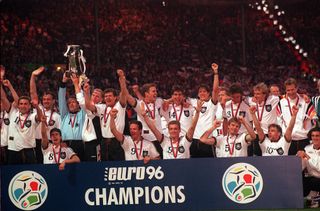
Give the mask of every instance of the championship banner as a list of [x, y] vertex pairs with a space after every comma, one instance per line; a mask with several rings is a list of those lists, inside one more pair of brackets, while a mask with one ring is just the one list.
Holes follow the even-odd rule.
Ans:
[[241, 209], [303, 208], [303, 204], [301, 163], [300, 159], [294, 156], [286, 156], [282, 157], [254, 157], [232, 158], [208, 158], [173, 160], [162, 160], [152, 161], [146, 165], [141, 161], [104, 162], [94, 163], [85, 163], [66, 165], [65, 171], [59, 171], [56, 165], [33, 165], [1, 166], [1, 210], [23, 210], [68, 211], [72, 210], [83, 211], [91, 210], [136, 211], [140, 210], [157, 211], [181, 211], [190, 210], [199, 211], [208, 210]]

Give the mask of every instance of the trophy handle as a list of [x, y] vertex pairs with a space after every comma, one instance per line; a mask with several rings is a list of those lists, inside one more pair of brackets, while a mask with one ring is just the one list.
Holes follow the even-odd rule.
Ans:
[[67, 55], [69, 51], [71, 46], [69, 45], [68, 44], [66, 52], [64, 54], [65, 57], [68, 57], [68, 55]]
[[83, 55], [83, 50], [80, 50], [79, 62], [83, 69], [82, 75], [83, 74], [85, 74], [86, 70], [86, 64], [85, 66], [86, 60]]

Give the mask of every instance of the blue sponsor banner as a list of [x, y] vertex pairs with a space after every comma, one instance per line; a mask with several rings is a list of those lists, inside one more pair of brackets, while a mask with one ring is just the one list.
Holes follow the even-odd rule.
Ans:
[[139, 161], [86, 163], [67, 165], [65, 171], [59, 171], [57, 165], [35, 165], [1, 166], [1, 210], [30, 210], [34, 209], [47, 211], [94, 210], [133, 211], [137, 210], [160, 211], [208, 210], [241, 209], [303, 208], [301, 162], [299, 158], [292, 156], [285, 157], [259, 157], [235, 158], [172, 160], [166, 160], [152, 161], [146, 165]]

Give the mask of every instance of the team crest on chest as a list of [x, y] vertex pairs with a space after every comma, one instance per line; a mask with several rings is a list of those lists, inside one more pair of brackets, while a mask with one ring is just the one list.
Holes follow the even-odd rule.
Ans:
[[283, 155], [284, 153], [284, 149], [283, 151], [282, 147], [281, 147], [277, 149], [277, 153], [280, 155]]
[[202, 107], [201, 109], [201, 113], [205, 113], [207, 109], [207, 107]]
[[237, 150], [241, 150], [242, 146], [241, 143], [237, 143], [236, 142], [235, 147]]
[[28, 129], [31, 125], [31, 120], [27, 120], [25, 123], [25, 125]]
[[66, 152], [61, 152], [60, 155], [61, 159], [65, 159], [66, 157]]
[[184, 153], [185, 151], [184, 147], [183, 146], [179, 146], [178, 150], [180, 153]]
[[272, 108], [271, 104], [267, 104], [269, 105], [265, 105], [265, 108], [267, 112], [270, 112]]
[[50, 120], [48, 124], [49, 126], [53, 126], [55, 123], [55, 121], [54, 120]]
[[6, 119], [3, 119], [3, 121], [5, 125], [9, 125], [10, 124], [10, 120], [8, 118], [4, 118]]
[[148, 151], [144, 150], [143, 151], [142, 156], [144, 157], [148, 156]]
[[189, 118], [190, 114], [189, 110], [184, 110], [184, 114], [187, 118], [188, 116]]
[[239, 111], [239, 116], [245, 117], [246, 116], [246, 112], [244, 111]]

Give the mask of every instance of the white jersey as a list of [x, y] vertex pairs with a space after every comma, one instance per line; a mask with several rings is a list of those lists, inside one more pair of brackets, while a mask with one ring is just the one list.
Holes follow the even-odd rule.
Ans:
[[156, 141], [156, 137], [155, 136], [150, 129], [144, 120], [144, 119], [141, 114], [142, 113], [141, 108], [141, 103], [143, 103], [145, 104], [145, 108], [146, 114], [149, 118], [155, 121], [155, 125], [158, 130], [158, 131], [162, 131], [161, 121], [161, 117], [160, 112], [163, 102], [164, 101], [160, 98], [157, 98], [155, 102], [156, 103], [150, 103], [146, 104], [145, 102], [141, 100], [137, 100], [137, 103], [134, 109], [136, 111], [137, 115], [137, 120], [141, 122], [143, 127], [142, 135], [146, 140], [151, 141]]
[[[282, 122], [281, 126], [283, 131], [286, 131], [287, 127], [289, 124], [291, 118], [292, 106], [295, 105], [297, 106], [299, 110], [298, 111], [295, 124], [292, 133], [292, 140], [302, 140], [307, 138], [308, 131], [312, 128], [311, 122], [311, 118], [310, 120], [308, 113], [313, 107], [306, 103], [302, 96], [297, 95], [299, 96], [295, 99], [285, 98], [281, 99], [280, 104], [281, 111], [282, 113], [281, 118]], [[306, 128], [303, 127], [306, 126]]]
[[82, 92], [80, 93], [78, 93], [76, 97], [77, 97], [77, 101], [79, 102], [80, 107], [86, 112], [84, 122], [82, 133], [82, 140], [85, 142], [89, 142], [93, 140], [97, 139], [97, 138], [94, 126], [92, 120], [95, 116], [91, 111], [85, 108], [85, 100]]
[[173, 104], [170, 104], [168, 110], [164, 111], [161, 108], [161, 114], [165, 119], [167, 122], [168, 123], [171, 121], [179, 121], [180, 123], [181, 133], [180, 131], [180, 136], [185, 136], [192, 123], [193, 115], [195, 110], [191, 105], [188, 107], [186, 108], [182, 106], [184, 105], [177, 106]]
[[[199, 117], [195, 130], [194, 135], [194, 139], [200, 139], [201, 136], [212, 126], [214, 118], [216, 113], [217, 107], [217, 105], [214, 105], [214, 104], [211, 99], [209, 101], [205, 101], [203, 105], [202, 106], [199, 116]], [[191, 104], [195, 107], [197, 106], [197, 99], [190, 99]]]
[[[251, 116], [249, 112], [249, 106], [245, 101], [241, 101], [239, 106], [239, 103], [236, 104], [234, 103], [230, 100], [231, 101], [226, 102], [224, 110], [224, 119], [225, 117], [228, 121], [229, 120], [234, 117], [238, 118], [239, 116], [243, 116], [246, 121], [246, 122], [250, 123], [252, 120]], [[239, 134], [241, 134], [247, 132], [245, 127], [244, 127], [242, 123], [239, 130]]]
[[320, 149], [315, 149], [313, 144], [311, 144], [307, 146], [306, 145], [305, 150], [306, 154], [311, 158], [307, 160], [303, 159], [303, 168], [307, 168], [308, 174], [314, 177], [320, 178]]
[[161, 141], [161, 146], [163, 150], [163, 159], [185, 159], [190, 158], [190, 152], [189, 147], [190, 149], [191, 142], [187, 140], [186, 136], [181, 137], [178, 139], [180, 139], [178, 143], [177, 144], [173, 144], [170, 138], [166, 136], [164, 136], [162, 143]]
[[110, 117], [109, 112], [114, 108], [118, 111], [116, 116], [115, 121], [116, 128], [119, 132], [123, 133], [125, 125], [125, 121], [126, 107], [122, 107], [122, 106], [118, 100], [114, 106], [115, 107], [110, 107], [105, 104], [100, 104], [96, 105], [97, 113], [96, 115], [99, 116], [100, 120], [101, 131], [102, 133], [103, 138], [114, 138], [114, 136], [111, 131], [110, 126]]
[[[43, 111], [45, 111], [46, 120], [47, 128], [47, 136], [50, 140], [50, 130], [54, 128], [56, 128], [60, 129], [61, 122], [61, 118], [59, 114], [57, 112], [50, 110], [45, 110], [42, 105], [40, 105], [40, 109]], [[40, 123], [36, 129], [36, 136], [35, 134], [36, 139], [42, 139], [41, 130], [41, 126]]]
[[248, 156], [247, 149], [249, 144], [248, 144], [246, 140], [246, 135], [248, 134], [243, 133], [242, 134], [235, 136], [229, 136], [231, 135], [224, 136], [220, 136], [216, 137], [216, 147], [219, 152], [218, 154], [217, 152], [217, 157], [246, 157]]
[[68, 160], [72, 158], [72, 156], [76, 155], [76, 154], [72, 149], [68, 147], [55, 146], [52, 144], [50, 142], [47, 149], [42, 149], [44, 164], [56, 164], [61, 163], [66, 160]]
[[252, 98], [250, 98], [249, 102], [250, 106], [256, 106], [257, 109], [256, 114], [257, 118], [261, 124], [261, 128], [263, 129], [264, 134], [267, 134], [268, 132], [268, 126], [271, 124], [278, 124], [277, 119], [277, 107], [279, 102], [279, 98], [280, 97], [271, 95], [267, 98], [268, 99], [260, 104], [259, 104], [252, 101]]
[[265, 138], [263, 141], [264, 142], [259, 142], [260, 147], [262, 152], [262, 156], [281, 156], [288, 155], [289, 148], [291, 143], [286, 141], [283, 135], [277, 142], [271, 142], [269, 138], [266, 135]]
[[1, 135], [0, 139], [1, 147], [9, 146], [8, 145], [8, 131], [10, 122], [9, 117], [9, 113], [5, 111], [1, 111], [0, 114], [0, 125]]
[[144, 157], [149, 156], [152, 158], [155, 158], [159, 156], [159, 154], [153, 144], [153, 143], [144, 139], [141, 140], [143, 141], [139, 141], [136, 145], [130, 136], [124, 136], [124, 139], [122, 145], [121, 145], [124, 150], [125, 154], [125, 160], [143, 160]]
[[35, 137], [35, 132], [36, 128], [39, 124], [36, 120], [35, 118], [37, 114], [35, 113], [31, 113], [23, 115], [21, 115], [21, 114], [17, 108], [11, 108], [13, 109], [12, 114], [10, 111], [10, 116], [9, 120], [10, 120], [8, 135], [8, 149], [14, 151], [19, 151], [25, 148], [33, 148], [36, 146]]

